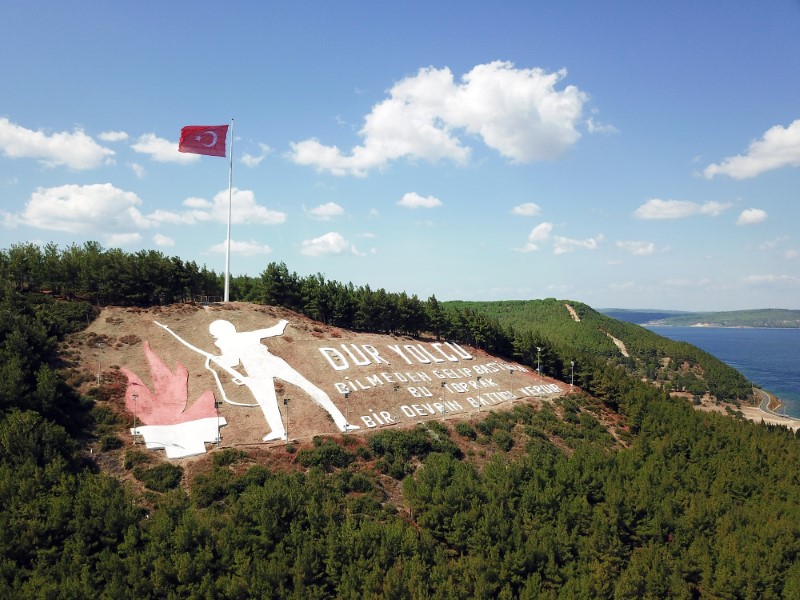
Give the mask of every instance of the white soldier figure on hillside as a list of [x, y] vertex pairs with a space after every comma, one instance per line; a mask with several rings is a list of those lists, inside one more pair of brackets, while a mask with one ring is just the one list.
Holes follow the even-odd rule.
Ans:
[[283, 359], [270, 353], [265, 345], [261, 343], [261, 339], [282, 335], [289, 321], [283, 320], [271, 327], [247, 332], [237, 332], [235, 326], [227, 320], [216, 320], [210, 324], [209, 331], [215, 339], [215, 344], [221, 351], [220, 355], [210, 358], [229, 372], [240, 364], [246, 372], [245, 376], [238, 377], [235, 381], [248, 387], [261, 408], [271, 431], [262, 440], [267, 441], [282, 439], [287, 436], [278, 404], [274, 380], [277, 378], [300, 387], [304, 391], [320, 406], [329, 413], [337, 427], [343, 432], [359, 428], [346, 422], [346, 419], [327, 394], [294, 369]]

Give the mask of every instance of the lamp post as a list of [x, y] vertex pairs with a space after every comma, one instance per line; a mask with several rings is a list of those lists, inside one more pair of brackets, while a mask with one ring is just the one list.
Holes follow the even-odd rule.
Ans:
[[344, 433], [347, 434], [349, 426], [349, 397], [350, 393], [346, 391], [344, 395], [345, 401], [345, 410], [346, 408], [345, 417], [345, 429]]
[[99, 386], [101, 381], [101, 375], [102, 355], [102, 351], [104, 346], [104, 342], [98, 342], [97, 345], [98, 350], [99, 348], [98, 359], [97, 385]]
[[133, 444], [136, 445], [137, 441], [137, 404], [138, 394], [134, 393], [132, 396], [134, 403], [134, 408], [133, 431]]
[[571, 367], [571, 382], [570, 387], [572, 388], [574, 384], [574, 367], [575, 363], [574, 361], [570, 361]]
[[537, 372], [540, 377], [541, 377], [540, 357], [540, 353], [542, 349], [541, 347], [536, 347], [537, 351]]
[[289, 440], [289, 406], [290, 398], [284, 398], [283, 403], [286, 408], [286, 442], [288, 446]]

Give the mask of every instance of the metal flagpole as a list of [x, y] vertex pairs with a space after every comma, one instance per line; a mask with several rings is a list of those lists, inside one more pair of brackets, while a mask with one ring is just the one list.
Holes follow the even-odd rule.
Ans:
[[228, 212], [227, 229], [226, 252], [225, 277], [224, 290], [224, 303], [229, 302], [230, 276], [230, 260], [231, 238], [231, 223], [232, 201], [232, 175], [233, 153], [233, 129], [234, 119], [231, 117], [230, 136], [229, 178], [229, 197]]

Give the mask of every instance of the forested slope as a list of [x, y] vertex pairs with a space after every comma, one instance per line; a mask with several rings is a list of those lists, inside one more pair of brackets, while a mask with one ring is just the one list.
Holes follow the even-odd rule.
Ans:
[[[580, 302], [569, 300], [544, 299], [544, 300], [480, 302], [443, 302], [444, 308], [463, 314], [481, 315], [514, 338], [514, 353], [518, 358], [542, 369], [547, 374], [569, 382], [574, 370], [575, 381], [601, 397], [607, 385], [613, 385], [610, 366], [616, 366], [635, 376], [657, 382], [666, 390], [685, 391], [699, 396], [707, 392], [721, 400], [739, 400], [752, 398], [752, 386], [740, 373], [706, 352], [692, 345], [667, 339], [640, 326], [611, 318]], [[621, 340], [629, 356], [623, 354], [612, 338]]]
[[[304, 598], [664, 598], [797, 598], [800, 594], [800, 479], [795, 476], [800, 454], [800, 440], [788, 430], [745, 422], [731, 416], [698, 412], [637, 376], [604, 332], [591, 339], [582, 358], [571, 354], [563, 339], [583, 340], [579, 324], [593, 324], [624, 341], [635, 356], [659, 351], [647, 337], [595, 316], [589, 308], [572, 302], [582, 321], [556, 319], [560, 302], [542, 300], [537, 321], [557, 320], [558, 336], [537, 325], [527, 331], [534, 343], [546, 341], [558, 360], [588, 361], [599, 352], [588, 376], [602, 395], [574, 394], [536, 409], [525, 404], [468, 421], [432, 422], [409, 430], [388, 429], [374, 435], [338, 436], [265, 454], [224, 450], [195, 461], [168, 462], [127, 445], [118, 449], [108, 433], [128, 428], [64, 382], [77, 376], [58, 342], [95, 317], [91, 305], [33, 294], [6, 280], [0, 288], [0, 595], [4, 597], [115, 598], [123, 597]], [[505, 329], [497, 318], [455, 306], [473, 338]], [[603, 423], [610, 405], [627, 436], [615, 440]]]

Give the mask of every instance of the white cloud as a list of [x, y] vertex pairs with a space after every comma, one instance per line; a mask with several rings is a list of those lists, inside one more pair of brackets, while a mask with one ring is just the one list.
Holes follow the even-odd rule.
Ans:
[[550, 74], [541, 69], [516, 69], [511, 62], [496, 61], [476, 66], [457, 83], [449, 69], [423, 68], [415, 75], [399, 81], [389, 91], [389, 97], [373, 107], [359, 133], [364, 142], [346, 155], [336, 146], [325, 146], [315, 139], [292, 143], [290, 157], [297, 164], [313, 166], [336, 175], [365, 176], [369, 170], [384, 167], [391, 161], [403, 158], [434, 161], [446, 158], [464, 164], [472, 152], [457, 135], [457, 131], [479, 137], [485, 144], [513, 162], [525, 163], [556, 158], [581, 138], [576, 128], [587, 96], [574, 86], [566, 86], [561, 92], [554, 87], [567, 76], [564, 69]]
[[404, 194], [401, 200], [397, 202], [397, 205], [402, 207], [415, 209], [418, 208], [434, 208], [442, 205], [441, 201], [433, 196], [423, 197], [414, 192], [409, 192]]
[[771, 250], [776, 248], [784, 242], [790, 240], [789, 236], [781, 236], [775, 239], [767, 241], [762, 243], [759, 247], [760, 250]]
[[518, 250], [524, 252], [530, 252], [538, 250], [540, 243], [548, 240], [553, 227], [552, 223], [547, 222], [543, 222], [532, 229], [528, 236], [528, 240], [525, 246]]
[[0, 118], [0, 150], [8, 158], [34, 158], [47, 167], [65, 166], [72, 169], [83, 170], [95, 168], [113, 161], [114, 151], [99, 145], [89, 136], [79, 129], [69, 132], [47, 134], [40, 130], [33, 131], [12, 123], [6, 118]]
[[107, 184], [77, 185], [67, 185], [50, 188], [40, 188], [32, 194], [23, 211], [15, 220], [26, 225], [42, 229], [80, 234], [94, 232], [116, 232], [129, 233], [131, 229], [147, 227], [151, 224], [140, 212], [138, 208], [143, 202], [134, 192], [127, 192]]
[[787, 249], [783, 254], [783, 258], [787, 260], [793, 260], [799, 256], [800, 256], [800, 252], [798, 250], [794, 249]]
[[718, 216], [733, 205], [726, 203], [711, 201], [702, 204], [688, 201], [651, 199], [641, 206], [637, 208], [633, 215], [637, 218], [647, 220], [679, 219], [697, 215], [706, 215], [714, 217]]
[[655, 247], [652, 242], [638, 241], [618, 241], [616, 244], [618, 248], [637, 256], [648, 256], [655, 253]]
[[620, 132], [617, 128], [610, 124], [595, 122], [593, 118], [589, 117], [586, 121], [587, 130], [591, 133], [600, 133], [615, 134]]
[[260, 143], [259, 145], [261, 153], [257, 155], [253, 155], [245, 152], [240, 159], [243, 164], [251, 168], [258, 166], [273, 150], [266, 144]]
[[106, 245], [112, 247], [122, 247], [137, 244], [142, 241], [142, 236], [137, 232], [131, 232], [129, 233], [118, 233], [110, 234], [105, 236]]
[[760, 223], [767, 219], [767, 215], [766, 211], [759, 209], [752, 208], [741, 211], [736, 223], [738, 225], [748, 225]]
[[155, 234], [152, 239], [155, 244], [160, 247], [173, 247], [175, 244], [175, 240], [167, 236], [160, 234]]
[[[215, 221], [227, 224], [228, 212], [229, 191], [225, 189], [217, 193], [211, 201], [201, 198], [187, 198], [182, 204], [190, 210], [181, 213], [158, 210], [147, 217], [155, 221], [185, 224], [192, 224], [198, 222]], [[269, 209], [257, 203], [253, 191], [249, 190], [241, 190], [234, 187], [231, 191], [231, 224], [280, 224], [286, 222], [286, 213]]]
[[330, 220], [334, 217], [340, 216], [344, 214], [344, 209], [339, 205], [333, 202], [329, 202], [324, 204], [323, 204], [309, 210], [308, 213], [311, 217], [320, 220]]
[[123, 141], [127, 140], [129, 136], [126, 132], [122, 131], [109, 131], [107, 132], [102, 132], [98, 135], [99, 139], [108, 142], [112, 142]]
[[137, 163], [128, 163], [129, 166], [134, 173], [138, 179], [143, 179], [146, 173], [146, 172], [143, 166]]
[[604, 236], [601, 234], [594, 238], [590, 238], [583, 240], [570, 239], [562, 236], [556, 236], [554, 239], [554, 254], [558, 255], [582, 249], [591, 250], [596, 250], [601, 242], [604, 241]]
[[541, 208], [535, 203], [530, 202], [518, 205], [512, 208], [511, 213], [515, 215], [528, 217], [537, 215], [541, 212]]
[[774, 126], [766, 131], [761, 139], [751, 142], [746, 154], [725, 158], [720, 164], [711, 164], [703, 171], [703, 175], [709, 179], [721, 174], [740, 180], [755, 177], [768, 171], [788, 166], [800, 166], [800, 118], [785, 128], [779, 125]]
[[[266, 255], [271, 254], [272, 250], [269, 245], [260, 244], [255, 241], [244, 242], [231, 240], [231, 253], [243, 256], [251, 256]], [[228, 242], [224, 241], [209, 248], [211, 252], [225, 254]]]
[[176, 142], [157, 137], [154, 133], [148, 133], [139, 137], [136, 143], [131, 146], [134, 151], [144, 154], [149, 155], [151, 159], [160, 162], [167, 162], [185, 164], [193, 163], [200, 159], [200, 155], [189, 153], [182, 153], [178, 151], [178, 143]]
[[359, 255], [358, 251], [340, 234], [336, 232], [330, 232], [322, 236], [308, 240], [302, 241], [301, 253], [307, 256], [340, 255], [348, 252], [354, 254]]

